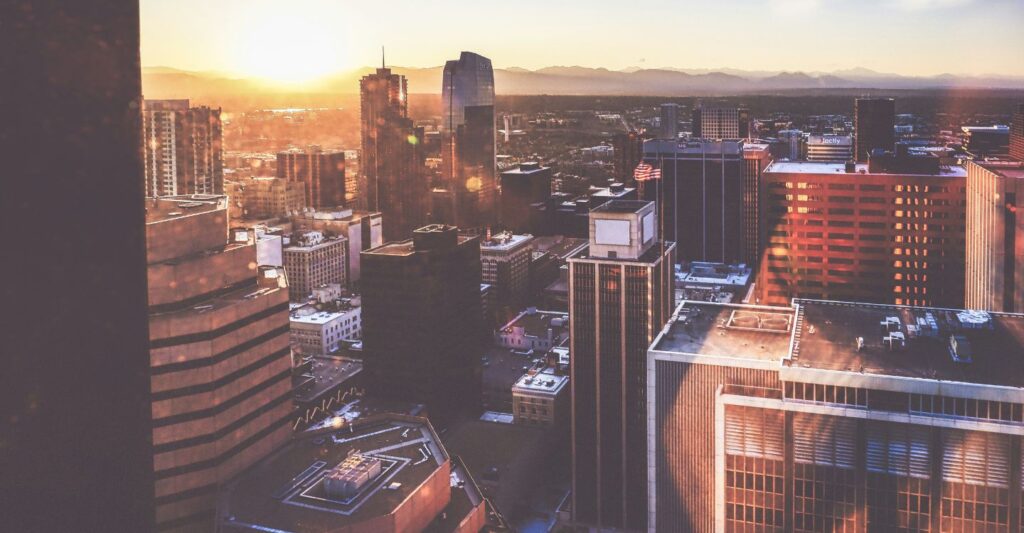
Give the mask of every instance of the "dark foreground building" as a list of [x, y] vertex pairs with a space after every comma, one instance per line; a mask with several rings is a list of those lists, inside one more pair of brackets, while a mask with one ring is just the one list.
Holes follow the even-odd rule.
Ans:
[[855, 102], [854, 118], [855, 136], [855, 157], [857, 162], [867, 162], [869, 156], [873, 150], [893, 151], [895, 142], [895, 101], [890, 98], [857, 98]]
[[1024, 316], [944, 309], [805, 300], [795, 300], [791, 308], [684, 302], [652, 345], [648, 355], [648, 438], [651, 532], [760, 531], [1020, 531], [1022, 495], [1022, 429], [1024, 425], [1024, 386], [1019, 363], [1024, 354]]
[[0, 153], [6, 163], [0, 179], [0, 226], [9, 229], [2, 270], [5, 279], [0, 296], [7, 310], [0, 332], [3, 367], [0, 377], [0, 518], [6, 531], [146, 531], [152, 528], [153, 508], [144, 224], [141, 101], [139, 54], [139, 9], [137, 0], [101, 0], [93, 2], [5, 2], [0, 7], [3, 24], [3, 97], [5, 116], [0, 128]]
[[646, 528], [646, 427], [644, 378], [646, 374], [645, 351], [674, 306], [673, 272], [675, 245], [658, 240], [655, 207], [652, 202], [613, 200], [591, 211], [589, 248], [568, 259], [570, 275], [569, 287], [572, 419], [571, 429], [572, 455], [572, 521], [581, 526], [637, 530]]
[[459, 235], [457, 227], [432, 225], [415, 230], [412, 239], [390, 243], [362, 252], [362, 308], [364, 361], [369, 391], [380, 397], [426, 404], [431, 415], [441, 421], [464, 412], [474, 412], [480, 408], [481, 366], [479, 350], [483, 341], [480, 286], [481, 280], [480, 237]]

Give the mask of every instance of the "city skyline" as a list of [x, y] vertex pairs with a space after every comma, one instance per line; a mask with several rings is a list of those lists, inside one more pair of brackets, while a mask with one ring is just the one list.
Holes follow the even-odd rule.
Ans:
[[[192, 0], [173, 2], [146, 0], [141, 3], [142, 64], [257, 78], [287, 84], [300, 84], [378, 63], [381, 45], [387, 47], [387, 64], [411, 67], [436, 67], [459, 50], [475, 50], [493, 59], [496, 68], [539, 68], [564, 65], [620, 69], [645, 68], [730, 69], [823, 72], [862, 69], [912, 76], [933, 76], [942, 74], [1024, 76], [1024, 39], [1013, 27], [1024, 15], [1024, 4], [1007, 0], [873, 0], [852, 5], [816, 0], [775, 0], [765, 3], [742, 0], [720, 3], [693, 2], [682, 5], [662, 0], [623, 8], [606, 1], [542, 4], [534, 0], [468, 11], [449, 0], [391, 10], [386, 33], [370, 22], [376, 13], [320, 0], [307, 0], [300, 10], [281, 12], [269, 0], [241, 3], [235, 0], [208, 5]], [[798, 24], [803, 38], [799, 41], [766, 37]], [[728, 18], [729, 26], [712, 23], [686, 26], [694, 13], [711, 22]], [[839, 39], [835, 20], [849, 26], [850, 40]], [[182, 10], [194, 13], [186, 25], [173, 23]], [[552, 38], [566, 44], [552, 48]], [[907, 17], [913, 17], [914, 25], [904, 24]], [[812, 41], [824, 46], [805, 46]]]

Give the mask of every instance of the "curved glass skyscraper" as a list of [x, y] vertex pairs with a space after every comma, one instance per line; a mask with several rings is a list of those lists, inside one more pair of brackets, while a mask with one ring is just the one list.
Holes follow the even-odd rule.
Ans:
[[444, 187], [435, 190], [433, 212], [436, 220], [470, 230], [483, 230], [496, 224], [497, 181], [495, 159], [494, 79], [491, 60], [471, 52], [462, 52], [459, 59], [447, 61], [444, 69], [442, 88], [442, 151]]

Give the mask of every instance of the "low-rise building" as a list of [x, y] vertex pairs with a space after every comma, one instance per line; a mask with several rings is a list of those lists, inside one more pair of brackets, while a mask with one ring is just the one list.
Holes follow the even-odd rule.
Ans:
[[524, 302], [529, 290], [529, 269], [531, 260], [533, 235], [517, 235], [504, 231], [480, 242], [482, 282], [492, 285], [494, 289], [492, 307], [495, 311], [510, 306], [515, 306]]
[[516, 317], [495, 333], [495, 342], [497, 346], [522, 351], [533, 350], [537, 353], [542, 354], [563, 342], [568, 336], [568, 312], [539, 311], [533, 306], [519, 313]]
[[566, 428], [570, 419], [569, 386], [569, 376], [561, 375], [551, 368], [547, 368], [539, 372], [529, 372], [521, 377], [512, 387], [513, 402], [513, 415], [516, 424], [547, 426], [556, 426]]
[[231, 202], [240, 204], [242, 218], [257, 219], [286, 216], [300, 211], [306, 208], [306, 198], [305, 183], [272, 177], [253, 177], [248, 179], [235, 180], [233, 188], [237, 196], [231, 198]]
[[254, 531], [287, 531], [296, 533], [441, 531], [463, 533], [476, 533], [487, 525], [487, 503], [473, 479], [460, 461], [452, 459], [426, 419], [395, 414], [368, 417], [321, 430], [303, 433], [271, 456], [245, 471], [220, 489], [216, 529], [224, 533]]
[[341, 208], [328, 210], [305, 211], [291, 218], [292, 225], [297, 230], [309, 230], [320, 231], [344, 236], [348, 241], [348, 259], [346, 265], [346, 278], [350, 284], [358, 283], [361, 279], [360, 252], [383, 245], [383, 218], [381, 213]]
[[290, 331], [292, 344], [303, 354], [310, 355], [330, 354], [336, 352], [344, 341], [357, 340], [361, 338], [361, 302], [359, 297], [355, 296], [305, 304], [291, 309], [290, 318]]

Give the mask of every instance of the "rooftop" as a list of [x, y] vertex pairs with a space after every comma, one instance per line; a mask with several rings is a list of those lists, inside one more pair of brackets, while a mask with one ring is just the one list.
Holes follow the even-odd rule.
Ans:
[[[802, 321], [802, 328], [795, 337], [792, 359], [788, 366], [820, 369], [850, 371], [869, 374], [1016, 387], [1024, 386], [1024, 315], [995, 313], [965, 312], [960, 310], [806, 300], [796, 300], [798, 320]], [[962, 363], [954, 360], [950, 339], [953, 335], [967, 339], [973, 353], [973, 363]], [[896, 322], [887, 329], [903, 339], [892, 350], [883, 339], [890, 334], [882, 331], [882, 324], [892, 317]], [[858, 338], [863, 338], [863, 347], [858, 350]]]
[[656, 339], [652, 348], [659, 351], [674, 352], [683, 354], [751, 359], [766, 361], [780, 361], [788, 355], [795, 312], [790, 308], [684, 301], [678, 307], [666, 328]]
[[180, 195], [178, 196], [150, 197], [146, 201], [146, 223], [151, 224], [183, 217], [220, 210], [226, 210], [228, 206], [228, 197], [223, 195]]
[[513, 393], [520, 392], [542, 393], [556, 395], [568, 384], [569, 376], [565, 375], [556, 375], [551, 368], [544, 371], [533, 375], [527, 374], [522, 376], [513, 386]]
[[742, 287], [748, 284], [752, 271], [745, 264], [729, 265], [720, 263], [692, 262], [689, 266], [689, 270], [683, 271], [677, 277], [677, 281], [686, 284], [709, 285], [721, 286]]
[[523, 311], [500, 330], [503, 332], [509, 331], [513, 328], [523, 328], [525, 334], [532, 336], [542, 337], [546, 336], [549, 328], [554, 329], [557, 337], [559, 331], [565, 331], [568, 327], [568, 313], [556, 311], [542, 311], [532, 307]]
[[[823, 162], [778, 160], [773, 162], [765, 169], [765, 173], [824, 174], [846, 174], [846, 164], [842, 162]], [[937, 177], [966, 177], [966, 170], [960, 166], [949, 166], [941, 169]], [[858, 163], [855, 170], [859, 174], [869, 174], [868, 165], [864, 163]], [[909, 175], [904, 172], [897, 175]]]
[[323, 304], [306, 304], [293, 307], [290, 307], [290, 322], [296, 324], [321, 325], [325, 324], [340, 317], [346, 316], [353, 311], [359, 309], [359, 305], [354, 305], [349, 299], [349, 304], [344, 300], [336, 300], [330, 307]]
[[503, 232], [494, 235], [489, 239], [482, 239], [480, 245], [482, 251], [508, 251], [532, 240], [533, 236], [528, 234], [518, 235], [508, 232]]
[[1024, 162], [1012, 161], [977, 161], [976, 163], [986, 169], [1003, 177], [1017, 179], [1024, 179]]
[[535, 237], [533, 243], [535, 250], [539, 252], [547, 252], [560, 258], [564, 258], [577, 252], [588, 245], [588, 240], [584, 239], [559, 236], [545, 236], [543, 237]]
[[593, 209], [590, 213], [638, 213], [651, 202], [636, 200], [612, 200]]
[[293, 383], [299, 381], [294, 388], [296, 401], [303, 404], [313, 402], [362, 371], [363, 365], [361, 360], [343, 357], [314, 357], [311, 364], [311, 370], [309, 374], [304, 374], [293, 380]]
[[[339, 430], [331, 429], [299, 435], [283, 448], [239, 475], [222, 490], [219, 505], [222, 524], [230, 529], [301, 532], [335, 531], [391, 513], [448, 460], [448, 456], [430, 425], [423, 419], [398, 415], [385, 415], [365, 419]], [[381, 472], [347, 498], [328, 495], [323, 480], [329, 471], [347, 459], [355, 451], [365, 457], [380, 460]]]

